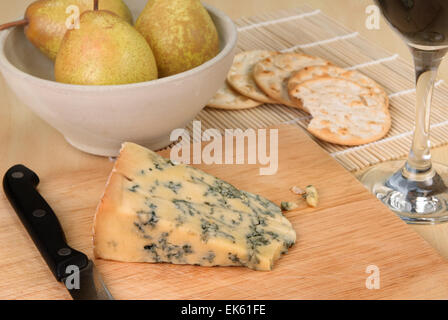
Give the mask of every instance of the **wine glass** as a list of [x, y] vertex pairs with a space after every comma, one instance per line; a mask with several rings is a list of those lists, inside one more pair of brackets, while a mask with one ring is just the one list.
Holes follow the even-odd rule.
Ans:
[[361, 178], [361, 182], [384, 203], [404, 220], [409, 223], [437, 223], [448, 221], [448, 166], [431, 162], [429, 133], [430, 125], [430, 108], [434, 84], [439, 66], [448, 48], [448, 0], [375, 0], [385, 18], [393, 29], [401, 35], [408, 45], [413, 56], [416, 78], [416, 103], [415, 126], [411, 149], [406, 161], [391, 161], [379, 164], [366, 171]]

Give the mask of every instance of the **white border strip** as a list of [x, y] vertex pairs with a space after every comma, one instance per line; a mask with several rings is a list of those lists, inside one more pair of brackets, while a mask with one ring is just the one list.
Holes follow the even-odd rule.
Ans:
[[305, 44], [298, 45], [285, 49], [281, 50], [281, 52], [290, 52], [295, 50], [298, 49], [308, 48], [337, 41], [353, 38], [359, 35], [359, 32], [354, 32], [345, 35], [333, 37], [331, 38], [318, 41]]
[[[392, 141], [397, 139], [413, 135], [414, 131], [412, 130], [413, 131], [408, 131], [395, 136], [388, 137], [381, 140], [369, 143], [364, 145], [353, 147], [343, 150], [331, 153], [329, 154], [334, 157], [348, 153], [354, 151], [356, 151], [364, 149], [374, 145], [380, 144], [384, 142]], [[432, 125], [431, 124], [431, 128], [435, 128], [443, 126], [448, 125], [448, 120]]]
[[375, 60], [370, 61], [365, 63], [363, 63], [346, 68], [346, 70], [353, 70], [370, 66], [397, 59], [399, 56], [398, 54], [394, 54], [394, 55], [387, 57]]
[[391, 98], [404, 95], [412, 93], [416, 91], [415, 87], [410, 89], [404, 90], [393, 93], [389, 95], [389, 98]]
[[278, 19], [253, 24], [237, 28], [238, 32], [240, 32], [260, 27], [279, 23], [286, 22], [307, 17], [316, 15], [320, 13], [322, 11], [319, 9], [313, 11], [300, 14]]
[[[396, 92], [389, 95], [389, 98], [391, 98], [395, 97], [400, 96], [411, 93], [413, 93], [417, 90], [414, 88], [410, 89], [409, 89]], [[434, 85], [436, 87], [440, 86], [444, 81], [445, 80], [441, 79], [437, 81], [436, 81]]]

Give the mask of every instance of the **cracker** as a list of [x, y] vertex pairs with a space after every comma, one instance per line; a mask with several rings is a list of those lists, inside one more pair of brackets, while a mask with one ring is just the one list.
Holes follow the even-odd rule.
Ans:
[[[382, 104], [387, 109], [389, 105], [389, 100], [387, 94], [381, 86], [373, 80], [357, 71], [353, 70], [349, 71], [333, 65], [329, 65], [327, 66], [315, 66], [307, 67], [297, 72], [289, 78], [288, 85], [288, 92], [293, 91], [296, 86], [301, 83], [308, 80], [325, 77], [339, 78], [352, 81], [371, 90], [373, 94], [380, 96], [384, 100]], [[290, 94], [289, 93], [291, 101], [297, 105], [302, 105], [301, 101]]]
[[228, 74], [227, 79], [230, 86], [241, 94], [258, 101], [266, 103], [274, 103], [278, 102], [269, 97], [258, 87], [253, 78], [253, 69], [256, 63], [276, 53], [275, 52], [264, 50], [254, 50], [252, 51], [248, 51], [242, 52], [236, 55], [231, 68]]
[[307, 67], [317, 65], [329, 65], [330, 62], [320, 58], [298, 53], [280, 53], [267, 58], [257, 63], [254, 68], [254, 79], [257, 85], [271, 98], [289, 106], [301, 108], [292, 102], [289, 97], [288, 90], [288, 81], [290, 76], [295, 72]]
[[240, 94], [231, 88], [226, 82], [223, 87], [218, 90], [213, 98], [208, 102], [207, 106], [218, 109], [233, 110], [239, 110], [251, 108], [259, 106], [261, 102], [253, 100], [247, 97]]
[[310, 133], [322, 140], [333, 143], [343, 145], [358, 145], [375, 141], [385, 136], [389, 130], [391, 125], [390, 115], [387, 107], [384, 105], [385, 101], [381, 94], [377, 94], [373, 89], [346, 79], [327, 77], [318, 77], [303, 82], [299, 84], [291, 91], [291, 95], [300, 100], [309, 111], [313, 117], [307, 128]]

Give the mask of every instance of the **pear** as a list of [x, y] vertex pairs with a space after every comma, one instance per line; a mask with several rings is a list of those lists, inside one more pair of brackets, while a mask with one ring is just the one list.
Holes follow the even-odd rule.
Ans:
[[115, 85], [142, 82], [157, 79], [157, 68], [154, 56], [150, 47], [143, 36], [131, 25], [110, 11], [98, 10], [84, 12], [80, 18], [80, 28], [68, 30], [65, 35], [55, 61], [55, 78], [58, 82], [83, 85]]
[[208, 13], [199, 0], [149, 0], [147, 4], [136, 22], [136, 28], [146, 39], [150, 45], [155, 55], [160, 76], [163, 77], [173, 75], [191, 69], [204, 63], [217, 55], [219, 51], [219, 42], [218, 33], [214, 24]]
[[[66, 10], [72, 5], [79, 7], [79, 14], [93, 9], [93, 0], [40, 0], [31, 4], [27, 9], [25, 15], [28, 24], [25, 28], [25, 33], [29, 41], [43, 52], [47, 56], [51, 59], [54, 60], [58, 51], [63, 38], [67, 30], [67, 20], [74, 20], [70, 17], [75, 14], [75, 11]], [[122, 0], [102, 0], [99, 4], [99, 9], [108, 10], [115, 13], [132, 25], [133, 21], [130, 10]]]

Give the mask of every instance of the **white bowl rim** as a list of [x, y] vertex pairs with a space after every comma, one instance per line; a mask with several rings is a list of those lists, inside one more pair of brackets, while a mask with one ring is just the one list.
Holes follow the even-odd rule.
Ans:
[[224, 13], [220, 10], [208, 4], [203, 3], [204, 7], [222, 20], [231, 27], [231, 31], [230, 38], [221, 51], [213, 58], [194, 68], [178, 74], [149, 81], [128, 84], [112, 85], [78, 85], [61, 83], [54, 81], [40, 78], [27, 73], [14, 66], [6, 57], [4, 53], [4, 48], [7, 37], [15, 28], [8, 30], [0, 31], [0, 63], [11, 72], [22, 78], [33, 82], [37, 85], [43, 85], [45, 84], [53, 86], [54, 88], [85, 92], [100, 92], [130, 89], [135, 88], [154, 86], [168, 82], [183, 79], [191, 76], [209, 68], [232, 52], [236, 45], [238, 37], [237, 29], [233, 21]]

